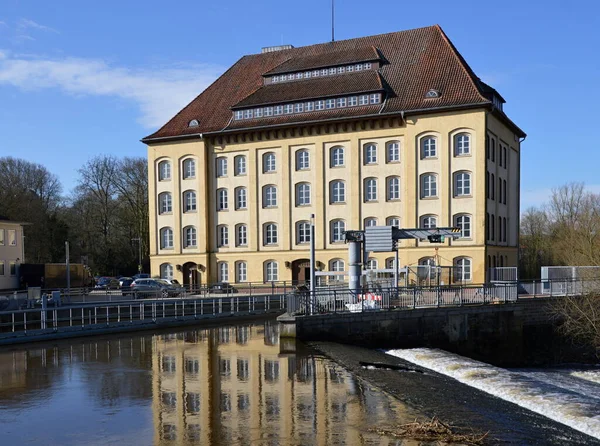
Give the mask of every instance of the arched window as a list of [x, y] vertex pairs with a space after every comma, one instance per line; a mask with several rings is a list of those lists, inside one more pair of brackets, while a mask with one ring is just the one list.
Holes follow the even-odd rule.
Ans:
[[301, 221], [296, 224], [296, 236], [297, 244], [305, 244], [310, 242], [310, 223], [306, 221]]
[[304, 149], [301, 149], [296, 151], [296, 170], [305, 170], [310, 168], [310, 159], [308, 150]]
[[219, 225], [217, 228], [217, 243], [218, 247], [225, 247], [229, 245], [229, 239], [228, 226], [226, 225]]
[[227, 189], [222, 188], [217, 190], [217, 211], [229, 210], [228, 209], [228, 193]]
[[345, 203], [345, 183], [341, 180], [335, 180], [331, 182], [331, 203]]
[[495, 215], [493, 214], [491, 214], [490, 220], [491, 224], [490, 233], [492, 242], [493, 241], [495, 241]]
[[165, 160], [166, 161], [161, 161], [158, 165], [158, 171], [159, 181], [166, 181], [171, 179], [171, 166], [170, 162]]
[[272, 185], [268, 185], [263, 187], [263, 207], [277, 207], [277, 190], [276, 186]]
[[[329, 262], [329, 271], [333, 272], [337, 272], [340, 273], [345, 271], [345, 263], [343, 260], [339, 259], [334, 259]], [[344, 278], [344, 274], [338, 274], [340, 275], [335, 275], [331, 277], [330, 281], [333, 282], [343, 282]]]
[[502, 236], [502, 217], [500, 216], [498, 216], [498, 242], [502, 242], [503, 237]]
[[239, 155], [234, 158], [234, 175], [238, 176], [242, 175], [246, 175], [246, 157], [243, 155]]
[[197, 209], [197, 199], [196, 192], [194, 191], [187, 191], [183, 193], [184, 203], [184, 212], [195, 212]]
[[455, 194], [454, 192], [455, 197], [466, 196], [471, 196], [471, 174], [468, 172], [456, 172], [454, 175], [454, 186]]
[[387, 157], [387, 161], [388, 163], [399, 162], [400, 160], [400, 143], [397, 141], [391, 141], [386, 144]]
[[420, 227], [424, 229], [432, 229], [437, 227], [437, 216], [433, 215], [426, 215], [421, 217], [420, 222]]
[[240, 224], [236, 225], [236, 246], [247, 246], [247, 226], [244, 224]]
[[454, 223], [455, 227], [461, 228], [461, 238], [467, 238], [465, 239], [471, 238], [471, 215], [467, 214], [457, 214], [454, 219]]
[[425, 159], [426, 158], [433, 158], [437, 157], [437, 138], [429, 136], [422, 139], [421, 142], [421, 158]]
[[167, 227], [166, 228], [162, 228], [160, 231], [160, 245], [161, 249], [172, 249], [173, 247], [173, 231], [171, 228]]
[[331, 243], [344, 242], [345, 220], [333, 220], [331, 223]]
[[495, 176], [492, 172], [490, 179], [490, 197], [493, 201], [495, 198]]
[[267, 245], [276, 245], [278, 242], [278, 234], [277, 225], [274, 223], [266, 223], [264, 226], [264, 244]]
[[503, 217], [503, 234], [504, 236], [503, 241], [506, 242], [507, 242], [507, 221], [506, 217]]
[[166, 192], [159, 194], [159, 214], [171, 213], [172, 211], [172, 197], [171, 193], [167, 192]]
[[435, 258], [431, 257], [424, 257], [420, 259], [419, 260], [418, 264], [422, 266], [435, 266]]
[[491, 141], [491, 161], [494, 162], [495, 162], [495, 141], [493, 138]]
[[376, 164], [377, 162], [377, 145], [372, 143], [370, 143], [365, 145], [364, 150], [364, 163], [367, 164]]
[[472, 262], [470, 258], [466, 257], [459, 257], [454, 260], [454, 274], [456, 282], [463, 282], [472, 280]]
[[160, 265], [160, 277], [163, 279], [172, 280], [174, 272], [173, 265], [168, 263], [165, 263]]
[[265, 262], [265, 267], [264, 265], [265, 273], [265, 281], [270, 282], [279, 280], [278, 275], [278, 263], [275, 261], [271, 260]]
[[373, 258], [369, 258], [366, 265], [366, 269], [370, 270], [374, 270], [378, 269], [378, 263], [377, 259]]
[[227, 158], [225, 157], [218, 157], [216, 160], [216, 167], [217, 177], [223, 177], [227, 176], [228, 167]]
[[339, 167], [344, 166], [345, 162], [344, 155], [345, 157], [344, 151], [344, 147], [338, 146], [337, 147], [333, 147], [330, 152], [331, 154], [331, 167]]
[[364, 226], [365, 228], [370, 227], [377, 226], [377, 218], [371, 217], [364, 219]]
[[183, 161], [183, 179], [186, 179], [195, 178], [196, 174], [196, 164], [194, 159], [188, 158]]
[[195, 227], [191, 226], [186, 226], [183, 231], [184, 239], [184, 248], [195, 248], [197, 245], [197, 231]]
[[221, 282], [228, 282], [229, 280], [229, 270], [228, 263], [226, 262], [218, 262], [217, 268], [218, 272], [218, 281]]
[[296, 186], [296, 206], [301, 206], [310, 205], [311, 201], [310, 184], [308, 183], [298, 183]]
[[244, 261], [239, 261], [235, 263], [236, 269], [236, 282], [246, 282], [247, 280], [247, 263]]
[[467, 133], [460, 133], [455, 135], [454, 139], [455, 151], [455, 156], [462, 156], [470, 154], [470, 135]]
[[247, 207], [247, 189], [244, 187], [237, 187], [235, 190], [235, 206], [236, 210], [242, 209], [246, 209]]
[[276, 170], [276, 161], [275, 154], [271, 152], [263, 154], [263, 171], [264, 173], [275, 172]]
[[397, 200], [401, 199], [400, 198], [400, 178], [396, 176], [392, 176], [387, 178], [387, 201]]
[[389, 226], [394, 226], [399, 228], [400, 226], [400, 218], [395, 216], [391, 216], [386, 219], [386, 225]]
[[366, 178], [364, 184], [364, 194], [365, 194], [364, 198], [365, 202], [374, 201], [378, 200], [377, 199], [377, 179], [375, 178]]
[[503, 180], [503, 204], [507, 204], [507, 184], [506, 180]]
[[502, 194], [503, 190], [502, 185], [502, 180], [499, 176], [498, 178], [498, 202], [501, 203], [503, 202], [503, 198]]
[[437, 197], [437, 174], [428, 173], [421, 176], [421, 198], [428, 198]]
[[386, 269], [389, 269], [396, 270], [396, 261], [395, 257], [391, 257], [386, 259], [385, 264]]

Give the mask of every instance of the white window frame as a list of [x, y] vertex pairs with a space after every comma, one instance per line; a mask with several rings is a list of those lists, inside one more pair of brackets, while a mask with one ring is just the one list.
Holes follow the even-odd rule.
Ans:
[[5, 231], [4, 229], [0, 229], [0, 246], [4, 246], [5, 244]]
[[284, 107], [284, 114], [292, 114], [294, 112], [294, 108], [293, 104], [285, 104]]
[[345, 148], [341, 146], [335, 146], [330, 149], [331, 151], [331, 167], [343, 167], [345, 164]]
[[454, 277], [456, 282], [468, 282], [472, 281], [472, 259], [468, 257], [459, 257], [454, 259]]
[[359, 98], [359, 105], [368, 105], [369, 103], [369, 95], [360, 95]]
[[398, 141], [390, 141], [386, 144], [386, 148], [387, 162], [390, 163], [396, 163], [400, 162], [400, 142]]
[[278, 276], [278, 262], [271, 260], [265, 262], [265, 281], [268, 282], [274, 282], [278, 281], [279, 277]]
[[223, 224], [224, 225], [218, 225], [217, 228], [217, 246], [220, 247], [228, 247], [229, 245], [229, 230], [228, 226]]
[[370, 104], [377, 104], [381, 103], [381, 94], [379, 93], [375, 93], [370, 95]]
[[296, 185], [296, 206], [307, 206], [311, 204], [311, 190], [310, 183], [303, 182]]
[[471, 177], [471, 173], [466, 171], [459, 171], [454, 174], [454, 197], [466, 197], [471, 196], [471, 183], [472, 185]]
[[272, 106], [268, 106], [264, 108], [264, 115], [265, 117], [269, 117], [273, 116], [274, 112], [274, 107]]
[[342, 180], [333, 180], [331, 183], [331, 196], [330, 201], [333, 205], [333, 203], [346, 203], [346, 193], [345, 182]]
[[235, 209], [238, 210], [247, 209], [247, 190], [245, 187], [241, 186], [235, 189]]
[[186, 158], [188, 159], [183, 160], [182, 167], [183, 165], [183, 179], [191, 179], [196, 177], [196, 165], [195, 160], [191, 158]]
[[219, 262], [218, 263], [218, 281], [221, 282], [229, 282], [229, 271], [228, 262], [221, 261]]
[[227, 158], [225, 157], [217, 157], [216, 162], [216, 176], [219, 177], [225, 177], [227, 176], [228, 168]]
[[323, 100], [316, 100], [315, 103], [315, 110], [320, 111], [325, 109], [325, 101]]
[[247, 225], [245, 224], [239, 224], [235, 226], [236, 234], [236, 246], [247, 246], [248, 242], [247, 238], [248, 234]]
[[272, 208], [277, 207], [277, 187], [274, 185], [265, 185], [263, 188], [263, 208]]
[[348, 98], [348, 105], [349, 107], [353, 107], [358, 105], [358, 97], [356, 96], [352, 96]]
[[247, 262], [243, 261], [238, 261], [235, 263], [236, 275], [236, 282], [238, 283], [247, 281]]
[[172, 194], [169, 192], [164, 192], [159, 194], [159, 214], [171, 214], [172, 212]]
[[296, 223], [296, 244], [306, 244], [310, 243], [310, 222], [306, 221], [300, 221]]
[[184, 228], [184, 248], [196, 248], [197, 246], [197, 231], [195, 227], [193, 226], [188, 226]]
[[420, 228], [425, 229], [433, 229], [437, 228], [437, 216], [435, 215], [422, 215], [420, 219]]
[[162, 279], [172, 280], [173, 279], [174, 271], [173, 265], [169, 263], [164, 263], [160, 265], [160, 275]]
[[377, 218], [373, 217], [369, 217], [364, 220], [364, 228], [377, 226], [378, 220], [377, 222]]
[[395, 216], [391, 216], [386, 219], [386, 225], [389, 226], [393, 226], [400, 227], [400, 225], [401, 221], [399, 217]]
[[217, 190], [217, 211], [224, 211], [228, 210], [228, 190], [225, 188], [221, 188]]
[[364, 202], [372, 202], [377, 201], [377, 178], [372, 177], [370, 178], [366, 178], [364, 182]]
[[173, 229], [169, 227], [164, 227], [159, 230], [160, 239], [160, 249], [172, 249], [174, 248], [173, 235]]
[[310, 167], [310, 155], [307, 149], [301, 149], [296, 151], [296, 170], [308, 170]]
[[395, 176], [391, 176], [386, 179], [387, 181], [387, 200], [390, 201], [400, 200], [400, 177]]
[[455, 156], [467, 156], [471, 154], [470, 146], [471, 138], [469, 133], [462, 132], [454, 136], [455, 152]]
[[171, 180], [171, 165], [170, 161], [166, 160], [165, 160], [158, 162], [158, 177], [159, 181], [167, 181]]
[[471, 239], [472, 237], [471, 233], [472, 229], [472, 218], [471, 214], [462, 213], [455, 215], [454, 219], [454, 223], [455, 227], [461, 228], [461, 235], [460, 239]]
[[368, 258], [366, 265], [366, 269], [369, 270], [377, 270], [378, 268], [378, 260], [375, 258], [371, 258]]
[[234, 175], [237, 176], [246, 175], [246, 156], [242, 155], [239, 155], [234, 157]]
[[196, 192], [192, 190], [189, 190], [184, 192], [184, 197], [183, 195], [184, 201], [184, 213], [192, 212], [196, 212], [197, 210], [197, 196]]
[[339, 243], [344, 242], [343, 232], [345, 231], [346, 225], [344, 220], [340, 219], [336, 219], [331, 221], [330, 227], [331, 235], [331, 243]]
[[268, 153], [263, 154], [263, 173], [271, 173], [276, 172], [276, 160], [275, 153], [271, 152], [266, 152]]
[[265, 223], [263, 232], [264, 240], [264, 246], [274, 245], [278, 245], [278, 229], [277, 224], [271, 222], [269, 223]]
[[325, 102], [325, 108], [328, 109], [334, 109], [336, 104], [336, 103], [335, 99], [327, 99]]
[[437, 175], [433, 173], [426, 173], [421, 176], [421, 198], [435, 198], [438, 196], [437, 191]]
[[364, 163], [367, 164], [377, 164], [377, 145], [374, 143], [367, 143], [364, 147]]
[[437, 138], [433, 136], [426, 136], [421, 139], [421, 158], [424, 159], [437, 158]]

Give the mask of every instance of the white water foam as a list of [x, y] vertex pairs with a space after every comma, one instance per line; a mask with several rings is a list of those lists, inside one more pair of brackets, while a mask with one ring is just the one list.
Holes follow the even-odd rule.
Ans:
[[[578, 374], [587, 372], [566, 371], [558, 375], [553, 371], [538, 372], [531, 369], [511, 371], [440, 350], [420, 348], [422, 349], [391, 350], [387, 353], [448, 376], [468, 385], [537, 413], [594, 437], [600, 439], [600, 385], [594, 383], [592, 379], [580, 380]], [[597, 380], [600, 375], [594, 375]]]

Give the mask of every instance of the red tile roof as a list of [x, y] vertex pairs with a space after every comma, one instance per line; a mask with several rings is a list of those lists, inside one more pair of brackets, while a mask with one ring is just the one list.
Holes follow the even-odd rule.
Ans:
[[238, 108], [250, 107], [258, 105], [281, 103], [314, 98], [345, 95], [364, 92], [383, 91], [383, 86], [378, 72], [374, 70], [356, 72], [349, 73], [274, 84], [268, 84], [262, 87], [232, 107], [233, 109]]
[[371, 46], [366, 47], [348, 50], [334, 51], [315, 55], [295, 57], [291, 57], [280, 65], [264, 74], [266, 76], [283, 73], [288, 73], [327, 67], [351, 64], [361, 62], [377, 61], [381, 58], [375, 47]]
[[[275, 123], [279, 125], [298, 123], [321, 119], [343, 119], [357, 114], [360, 108], [366, 115], [397, 114], [466, 106], [492, 106], [480, 81], [438, 25], [424, 28], [320, 44], [272, 52], [244, 56], [203, 92], [160, 129], [142, 141], [148, 142], [153, 139], [179, 137], [202, 133], [217, 133], [235, 129], [263, 127]], [[354, 109], [337, 109], [321, 112], [292, 114], [279, 117], [234, 121], [232, 107], [241, 104], [257, 104], [257, 98], [278, 99], [271, 92], [279, 91], [282, 102], [298, 95], [298, 84], [316, 85], [323, 80], [325, 84], [318, 89], [323, 94], [343, 93], [337, 86], [340, 79], [359, 79], [366, 72], [357, 72], [336, 76], [330, 76], [263, 86], [263, 75], [283, 66], [304, 66], [307, 60], [330, 60], [333, 66], [353, 51], [360, 55], [368, 54], [376, 48], [384, 61], [378, 71], [387, 92], [384, 104], [376, 107], [358, 107]], [[425, 99], [425, 93], [431, 89], [439, 90], [442, 96], [435, 99]], [[188, 123], [195, 118], [199, 121], [199, 126], [188, 128]], [[525, 134], [501, 113], [518, 134]], [[349, 89], [354, 85], [364, 81], [355, 80], [346, 84]], [[371, 79], [360, 85], [370, 84]]]

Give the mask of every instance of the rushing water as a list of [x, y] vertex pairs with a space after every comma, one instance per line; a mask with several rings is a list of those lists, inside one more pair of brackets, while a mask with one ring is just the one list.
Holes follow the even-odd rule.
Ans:
[[30, 347], [0, 351], [0, 443], [4, 445], [63, 445], [238, 444], [350, 444], [394, 444], [396, 442], [367, 431], [369, 427], [412, 421], [416, 415], [396, 400], [366, 386], [337, 365], [312, 353], [285, 355], [280, 354], [277, 325], [269, 321], [264, 323], [159, 334], [64, 341], [49, 347]]
[[564, 367], [549, 369], [504, 369], [444, 351], [434, 349], [420, 348], [418, 349], [392, 350], [387, 353], [454, 378], [466, 384], [550, 418], [592, 436], [600, 439], [600, 368], [577, 369]]

